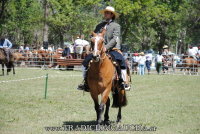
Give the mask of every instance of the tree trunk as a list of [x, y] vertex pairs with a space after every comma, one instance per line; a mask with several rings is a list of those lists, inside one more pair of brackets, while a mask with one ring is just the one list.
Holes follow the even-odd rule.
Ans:
[[166, 38], [165, 33], [161, 32], [159, 35], [159, 41], [158, 46], [158, 50], [162, 50], [162, 49], [165, 44], [165, 42]]
[[60, 47], [63, 48], [64, 46], [64, 37], [61, 31], [59, 37], [60, 35]]
[[3, 16], [5, 8], [6, 2], [6, 0], [2, 0], [0, 1], [1, 3], [0, 16], [0, 20], [3, 20], [4, 19]]
[[47, 0], [44, 0], [44, 23], [43, 36], [43, 42], [48, 42], [48, 32], [49, 28], [47, 23], [48, 11], [49, 13], [48, 9], [48, 5]]

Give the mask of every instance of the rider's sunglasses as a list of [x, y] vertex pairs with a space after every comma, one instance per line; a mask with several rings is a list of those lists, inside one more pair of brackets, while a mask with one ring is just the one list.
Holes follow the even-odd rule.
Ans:
[[105, 10], [104, 14], [112, 14], [112, 12], [106, 11]]

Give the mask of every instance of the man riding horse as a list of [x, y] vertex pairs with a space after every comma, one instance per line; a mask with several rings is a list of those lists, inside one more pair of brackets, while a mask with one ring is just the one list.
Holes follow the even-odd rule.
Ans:
[[187, 52], [188, 53], [188, 57], [190, 57], [194, 59], [195, 60], [197, 60], [197, 57], [196, 57], [198, 53], [198, 50], [194, 49], [194, 47], [193, 46], [189, 46], [189, 48]]
[[[127, 66], [125, 62], [125, 60], [120, 51], [121, 46], [120, 43], [120, 34], [121, 34], [120, 30], [120, 26], [119, 24], [115, 22], [115, 20], [119, 15], [115, 10], [113, 7], [109, 6], [99, 12], [102, 14], [104, 14], [104, 19], [106, 19], [95, 27], [94, 33], [101, 33], [104, 28], [106, 31], [105, 35], [104, 36], [104, 42], [105, 46], [104, 48], [107, 53], [111, 56], [114, 61], [117, 61], [118, 65], [120, 68], [117, 69], [118, 77], [119, 77], [120, 85], [122, 88], [123, 89], [128, 89], [130, 88], [128, 84], [126, 84], [127, 79], [126, 81], [127, 69], [126, 71]], [[84, 80], [84, 84], [80, 84], [78, 87], [79, 90], [83, 90], [87, 91], [89, 90], [88, 85], [86, 80], [87, 75], [87, 71], [90, 60], [92, 60], [93, 55], [91, 54], [88, 54], [83, 62], [83, 64], [82, 68]]]
[[12, 46], [12, 43], [7, 39], [3, 36], [1, 36], [0, 39], [0, 48], [4, 50], [7, 60], [8, 63], [10, 60], [11, 53], [10, 50]]

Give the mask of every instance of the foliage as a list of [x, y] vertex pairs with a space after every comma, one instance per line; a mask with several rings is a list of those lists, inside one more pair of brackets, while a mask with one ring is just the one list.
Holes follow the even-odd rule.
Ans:
[[[49, 43], [62, 46], [64, 41], [69, 40], [78, 35], [85, 35], [85, 39], [89, 39], [90, 33], [101, 20], [102, 18], [98, 11], [108, 5], [114, 6], [116, 10], [120, 15], [118, 22], [121, 26], [122, 32], [122, 43], [129, 46], [131, 51], [146, 50], [152, 48], [156, 50], [161, 49], [163, 45], [169, 45], [171, 49], [175, 51], [176, 45], [177, 43], [178, 52], [184, 52], [187, 48], [188, 44], [193, 44], [198, 45], [200, 42], [199, 33], [200, 35], [200, 17], [199, 19], [200, 10], [198, 6], [200, 4], [199, 0], [172, 0], [174, 1], [166, 0], [86, 0], [47, 0], [49, 12], [48, 14], [47, 22], [49, 26]], [[1, 12], [0, 17], [0, 32], [9, 36], [14, 42], [18, 44], [21, 42], [33, 43], [35, 39], [33, 38], [37, 35], [41, 37], [43, 27], [44, 17], [43, 0], [1, 0], [0, 7]], [[41, 40], [41, 38], [37, 40]]]

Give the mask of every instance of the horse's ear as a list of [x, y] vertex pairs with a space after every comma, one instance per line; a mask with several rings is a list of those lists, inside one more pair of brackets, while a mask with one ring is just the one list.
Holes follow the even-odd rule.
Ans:
[[105, 27], [104, 29], [103, 27], [101, 34], [103, 37], [105, 35], [106, 31]]
[[97, 34], [93, 32], [92, 31], [92, 35], [94, 38]]

